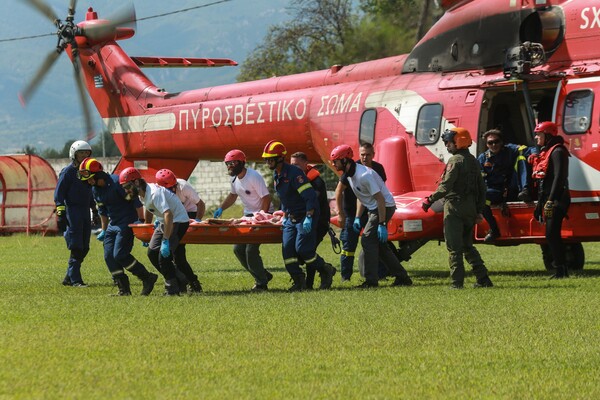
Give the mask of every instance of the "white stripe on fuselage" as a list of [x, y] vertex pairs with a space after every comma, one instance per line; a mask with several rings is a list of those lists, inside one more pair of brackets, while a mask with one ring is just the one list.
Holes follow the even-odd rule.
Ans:
[[158, 131], [163, 131], [175, 129], [176, 118], [174, 113], [166, 113], [164, 114], [155, 114], [139, 116], [122, 117], [114, 118], [102, 118], [109, 132], [113, 134], [119, 134], [135, 132]]

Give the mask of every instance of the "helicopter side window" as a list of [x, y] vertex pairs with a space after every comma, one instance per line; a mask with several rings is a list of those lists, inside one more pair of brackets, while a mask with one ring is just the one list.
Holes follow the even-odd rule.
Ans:
[[571, 91], [566, 98], [563, 117], [563, 129], [566, 134], [578, 134], [583, 133], [589, 130], [591, 122], [594, 96], [592, 91], [588, 89], [584, 90]]
[[377, 113], [376, 109], [367, 109], [362, 114], [360, 123], [359, 140], [361, 144], [366, 142], [369, 143], [374, 143], [375, 127], [376, 125]]
[[420, 108], [417, 119], [416, 134], [416, 140], [417, 144], [426, 145], [436, 143], [440, 137], [440, 133], [442, 116], [442, 105], [438, 103], [426, 104]]

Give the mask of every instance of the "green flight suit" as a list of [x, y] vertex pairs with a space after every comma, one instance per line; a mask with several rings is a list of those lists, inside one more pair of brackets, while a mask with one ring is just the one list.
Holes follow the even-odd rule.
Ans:
[[463, 286], [465, 271], [464, 267], [463, 256], [471, 266], [475, 275], [479, 279], [487, 276], [487, 270], [479, 253], [473, 245], [474, 228], [477, 215], [481, 213], [485, 204], [485, 198], [486, 188], [477, 159], [466, 149], [459, 149], [448, 161], [440, 183], [437, 189], [429, 198], [432, 203], [445, 197], [444, 210], [444, 233], [446, 245], [449, 252], [449, 263], [453, 284]]

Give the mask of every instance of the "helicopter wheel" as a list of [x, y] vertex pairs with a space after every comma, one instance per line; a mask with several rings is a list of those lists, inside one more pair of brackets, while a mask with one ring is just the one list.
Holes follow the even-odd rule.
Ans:
[[[582, 270], [584, 266], [585, 260], [585, 254], [584, 249], [582, 243], [577, 242], [575, 243], [565, 243], [565, 257], [568, 270]], [[545, 268], [549, 271], [553, 271], [554, 267], [552, 264], [552, 258], [550, 250], [548, 244], [541, 244], [540, 247], [542, 251], [542, 255]]]

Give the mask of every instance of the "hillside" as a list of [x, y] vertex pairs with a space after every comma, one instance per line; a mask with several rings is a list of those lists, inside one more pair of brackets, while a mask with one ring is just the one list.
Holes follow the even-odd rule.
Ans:
[[[56, 44], [55, 35], [29, 40], [0, 42], [0, 46], [3, 56], [0, 62], [0, 90], [3, 94], [0, 100], [0, 154], [18, 152], [28, 145], [40, 150], [46, 148], [61, 148], [67, 140], [80, 138], [83, 134], [83, 122], [71, 71], [72, 67], [67, 56], [63, 55], [50, 72], [26, 109], [22, 109], [16, 94], [21, 90]], [[241, 63], [263, 38], [269, 25], [281, 22], [289, 18], [286, 8], [290, 0], [234, 0], [230, 2], [138, 22], [136, 36], [119, 44], [131, 55], [151, 56], [225, 57], [233, 59]], [[170, 92], [234, 82], [238, 71], [237, 67], [212, 69], [168, 70], [153, 69], [144, 71], [153, 81]], [[0, 27], [0, 39], [47, 34], [56, 30], [51, 23], [21, 1], [9, 0], [0, 3], [0, 12], [6, 19]], [[193, 0], [167, 2], [156, 0], [145, 0], [134, 2], [138, 19], [205, 4], [211, 1]], [[85, 11], [91, 4], [98, 13], [100, 18], [107, 18], [121, 7], [122, 1], [113, 0], [83, 1], [79, 0], [76, 15], [77, 22], [85, 17]], [[69, 0], [47, 0], [59, 17], [64, 18]], [[99, 117], [94, 113], [96, 130], [100, 131], [103, 127]]]

